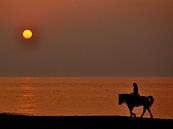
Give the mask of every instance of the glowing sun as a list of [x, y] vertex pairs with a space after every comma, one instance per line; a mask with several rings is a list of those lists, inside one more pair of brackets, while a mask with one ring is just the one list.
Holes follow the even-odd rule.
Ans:
[[28, 29], [27, 29], [23, 31], [23, 38], [27, 39], [31, 39], [33, 35], [32, 31]]

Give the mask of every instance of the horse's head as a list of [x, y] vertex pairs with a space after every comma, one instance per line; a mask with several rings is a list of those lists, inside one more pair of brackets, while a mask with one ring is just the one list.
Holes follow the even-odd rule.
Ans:
[[121, 105], [124, 101], [123, 94], [119, 94], [119, 105]]

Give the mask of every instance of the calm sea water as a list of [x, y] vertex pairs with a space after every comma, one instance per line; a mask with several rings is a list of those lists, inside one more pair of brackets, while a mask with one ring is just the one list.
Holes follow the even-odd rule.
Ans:
[[[50, 116], [71, 115], [130, 115], [126, 105], [118, 105], [118, 93], [131, 93], [133, 89], [132, 84], [133, 82], [137, 82], [139, 87], [139, 91], [141, 95], [151, 95], [155, 97], [155, 101], [151, 109], [153, 113], [154, 117], [161, 118], [173, 118], [173, 77], [115, 77], [57, 77], [51, 78], [53, 77], [45, 78], [47, 77], [37, 78], [33, 77], [9, 78], [4, 78], [0, 77], [0, 112], [16, 113], [34, 115], [46, 115]], [[142, 112], [142, 107], [134, 108], [134, 112], [139, 116]], [[145, 113], [145, 117], [149, 117], [149, 113]]]

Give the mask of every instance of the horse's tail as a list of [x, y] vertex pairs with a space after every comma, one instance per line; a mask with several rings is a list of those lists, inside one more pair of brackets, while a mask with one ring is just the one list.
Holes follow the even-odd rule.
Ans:
[[149, 101], [149, 107], [153, 104], [154, 100], [153, 96], [149, 96], [147, 97]]

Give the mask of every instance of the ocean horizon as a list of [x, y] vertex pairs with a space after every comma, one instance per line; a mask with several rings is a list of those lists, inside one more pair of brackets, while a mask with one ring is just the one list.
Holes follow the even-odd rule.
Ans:
[[[0, 77], [0, 112], [32, 115], [45, 116], [78, 116], [101, 115], [110, 115], [129, 116], [129, 112], [127, 107], [124, 103], [123, 105], [118, 105], [118, 94], [125, 93], [132, 93], [133, 89], [132, 83], [135, 82], [138, 84], [139, 90], [140, 95], [145, 96], [153, 96], [155, 100], [151, 108], [154, 118], [167, 118], [165, 119], [173, 118], [173, 81], [173, 77]], [[134, 108], [133, 112], [140, 116], [142, 112], [142, 107]], [[147, 111], [143, 117], [149, 117], [149, 113]]]

